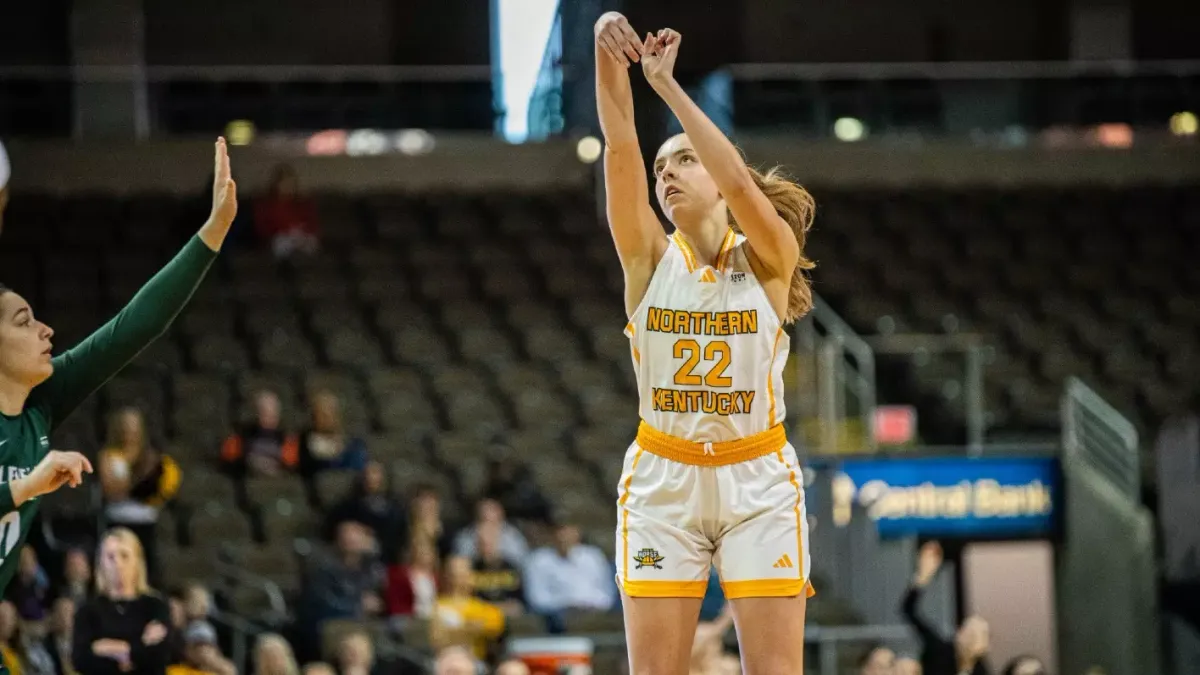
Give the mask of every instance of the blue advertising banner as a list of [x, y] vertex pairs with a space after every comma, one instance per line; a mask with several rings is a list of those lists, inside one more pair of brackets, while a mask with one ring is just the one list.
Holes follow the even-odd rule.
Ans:
[[1055, 532], [1061, 500], [1061, 480], [1058, 459], [1042, 457], [1001, 457], [989, 458], [940, 457], [936, 458], [895, 458], [847, 460], [828, 466], [834, 472], [831, 488], [834, 525], [848, 523], [853, 506], [860, 506], [877, 525], [880, 535], [886, 537], [914, 535], [944, 537], [986, 538], [1045, 537]]

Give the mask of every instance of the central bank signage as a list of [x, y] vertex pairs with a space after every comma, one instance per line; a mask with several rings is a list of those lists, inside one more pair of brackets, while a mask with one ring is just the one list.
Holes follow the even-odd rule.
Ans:
[[1059, 465], [1056, 459], [1039, 457], [985, 458], [898, 458], [847, 460], [829, 467], [833, 472], [830, 484], [834, 524], [844, 526], [855, 513], [864, 514], [876, 523], [881, 536], [919, 536], [986, 538], [1041, 537], [1052, 535], [1056, 527], [1061, 489]]

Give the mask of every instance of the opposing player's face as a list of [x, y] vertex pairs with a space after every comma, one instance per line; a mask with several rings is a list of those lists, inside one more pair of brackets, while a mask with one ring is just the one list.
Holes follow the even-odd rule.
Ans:
[[51, 357], [53, 330], [45, 324], [37, 321], [29, 304], [18, 293], [6, 292], [0, 295], [0, 376], [7, 380], [33, 387], [45, 381], [53, 372]]
[[659, 149], [654, 164], [654, 173], [656, 181], [656, 196], [663, 211], [674, 224], [679, 225], [678, 215], [690, 213], [702, 216], [710, 212], [722, 198], [710, 175], [700, 162], [687, 135], [679, 134], [667, 140]]

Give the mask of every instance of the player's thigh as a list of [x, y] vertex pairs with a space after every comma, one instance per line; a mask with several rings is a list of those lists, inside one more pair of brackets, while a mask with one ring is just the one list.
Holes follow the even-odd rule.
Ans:
[[804, 633], [807, 599], [805, 593], [789, 597], [748, 597], [731, 600], [737, 632], [744, 675], [793, 675], [804, 672]]
[[631, 675], [688, 675], [692, 645], [697, 627], [702, 598], [686, 597], [632, 597], [622, 595], [627, 645]]

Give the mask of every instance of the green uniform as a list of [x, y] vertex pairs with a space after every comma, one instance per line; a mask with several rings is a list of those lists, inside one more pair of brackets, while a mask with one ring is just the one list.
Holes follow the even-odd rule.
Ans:
[[217, 255], [195, 236], [173, 260], [150, 280], [120, 313], [75, 347], [53, 359], [53, 375], [32, 391], [21, 413], [16, 416], [0, 415], [0, 563], [0, 597], [18, 568], [20, 549], [34, 521], [40, 500], [34, 497], [15, 508], [9, 482], [29, 474], [50, 449], [49, 435], [82, 401], [117, 373], [165, 331], [187, 302]]

